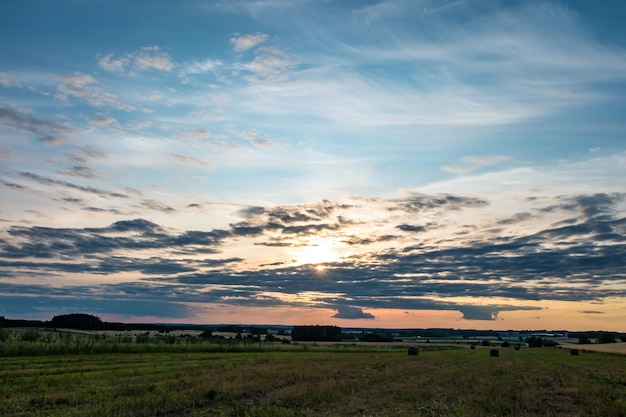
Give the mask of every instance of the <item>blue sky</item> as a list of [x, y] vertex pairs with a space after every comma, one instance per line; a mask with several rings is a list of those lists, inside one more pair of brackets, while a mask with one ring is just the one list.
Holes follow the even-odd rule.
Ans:
[[598, 328], [626, 331], [626, 217], [626, 58], [625, 3], [617, 1], [346, 1], [59, 1], [2, 2], [0, 17], [0, 316], [46, 318], [65, 312], [89, 312], [110, 320], [215, 323], [337, 324], [342, 326], [585, 329]]

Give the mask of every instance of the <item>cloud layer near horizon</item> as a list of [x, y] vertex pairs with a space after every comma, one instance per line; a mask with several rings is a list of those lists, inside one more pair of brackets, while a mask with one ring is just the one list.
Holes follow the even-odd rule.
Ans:
[[[390, 308], [412, 310], [459, 310], [467, 320], [495, 320], [500, 312], [539, 308], [523, 304], [527, 301], [590, 301], [601, 304], [604, 299], [626, 296], [623, 286], [626, 232], [623, 204], [626, 194], [564, 195], [552, 200], [528, 198], [526, 211], [469, 224], [463, 221], [491, 206], [487, 200], [451, 195], [432, 196], [416, 194], [396, 199], [349, 199], [300, 205], [244, 208], [238, 211], [239, 221], [223, 229], [174, 231], [143, 219], [118, 221], [102, 228], [55, 228], [36, 226], [10, 226], [2, 238], [0, 256], [3, 272], [3, 298], [32, 297], [41, 294], [60, 296], [56, 302], [87, 306], [95, 304], [105, 311], [108, 300], [152, 306], [155, 299], [172, 306], [165, 314], [173, 309], [190, 313], [193, 304], [211, 304], [285, 307], [328, 308], [337, 310], [336, 319], [375, 319], [366, 309]], [[297, 253], [304, 247], [330, 245], [342, 256], [339, 260], [300, 264]], [[273, 264], [255, 264], [253, 253], [259, 246], [271, 249]], [[248, 258], [228, 256], [235, 244], [248, 254]], [[99, 282], [98, 276], [113, 276], [117, 282]], [[55, 302], [49, 299], [47, 308], [53, 310]]]

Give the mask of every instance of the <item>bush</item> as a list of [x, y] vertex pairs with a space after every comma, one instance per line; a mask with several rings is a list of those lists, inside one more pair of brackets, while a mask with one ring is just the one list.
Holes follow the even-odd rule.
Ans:
[[11, 334], [9, 331], [3, 330], [0, 327], [0, 342], [4, 342], [8, 340]]
[[611, 343], [615, 343], [616, 342], [615, 335], [612, 333], [605, 332], [600, 335], [598, 339], [598, 343], [603, 344]]
[[526, 343], [527, 343], [529, 347], [533, 348], [534, 347], [539, 347], [539, 348], [543, 346], [543, 341], [540, 337], [532, 336], [531, 337], [526, 339]]
[[555, 342], [554, 340], [544, 339], [543, 338], [542, 345], [545, 347], [554, 347], [559, 346], [559, 343]]
[[21, 338], [22, 341], [33, 342], [38, 340], [40, 336], [40, 335], [39, 331], [35, 330], [27, 330], [22, 333]]
[[209, 329], [209, 330], [202, 331], [204, 332], [200, 334], [199, 337], [203, 339], [209, 339], [213, 337], [213, 331]]
[[265, 338], [264, 341], [268, 342], [281, 341], [281, 338], [279, 338], [270, 333], [267, 333]]

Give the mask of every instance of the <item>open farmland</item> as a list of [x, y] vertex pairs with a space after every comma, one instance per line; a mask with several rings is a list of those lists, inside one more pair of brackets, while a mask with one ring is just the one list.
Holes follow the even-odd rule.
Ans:
[[7, 416], [308, 416], [626, 416], [626, 357], [585, 352], [572, 357], [566, 349], [500, 349], [500, 357], [490, 357], [488, 349], [421, 349], [418, 356], [408, 356], [405, 348], [346, 346], [292, 345], [287, 349], [241, 347], [240, 351], [124, 353], [3, 357], [0, 361], [0, 415]]
[[622, 355], [626, 355], [626, 343], [622, 342], [623, 343], [589, 344], [566, 344], [562, 345], [563, 348], [570, 349], [578, 349], [579, 351], [596, 352], [614, 354]]

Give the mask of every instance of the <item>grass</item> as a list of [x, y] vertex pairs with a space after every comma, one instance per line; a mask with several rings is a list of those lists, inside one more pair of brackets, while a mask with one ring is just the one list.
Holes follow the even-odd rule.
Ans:
[[[92, 333], [88, 332], [60, 331], [42, 331], [34, 329], [22, 330], [6, 330], [0, 329], [0, 357], [78, 354], [127, 353], [186, 352], [226, 352], [249, 351], [264, 351], [268, 345], [250, 340], [245, 341], [215, 338], [206, 340], [198, 337], [179, 337], [175, 335], [153, 335], [148, 332]], [[275, 350], [280, 347], [274, 345], [271, 349]], [[283, 347], [289, 349], [288, 344]]]
[[232, 344], [228, 350], [213, 343], [186, 344], [155, 344], [152, 351], [135, 351], [131, 353], [79, 353], [0, 357], [0, 416], [324, 416], [626, 416], [626, 357], [589, 353], [574, 357], [564, 349], [500, 349], [500, 357], [491, 358], [487, 349], [430, 349], [422, 346], [419, 356], [408, 356], [405, 348], [262, 344]]

